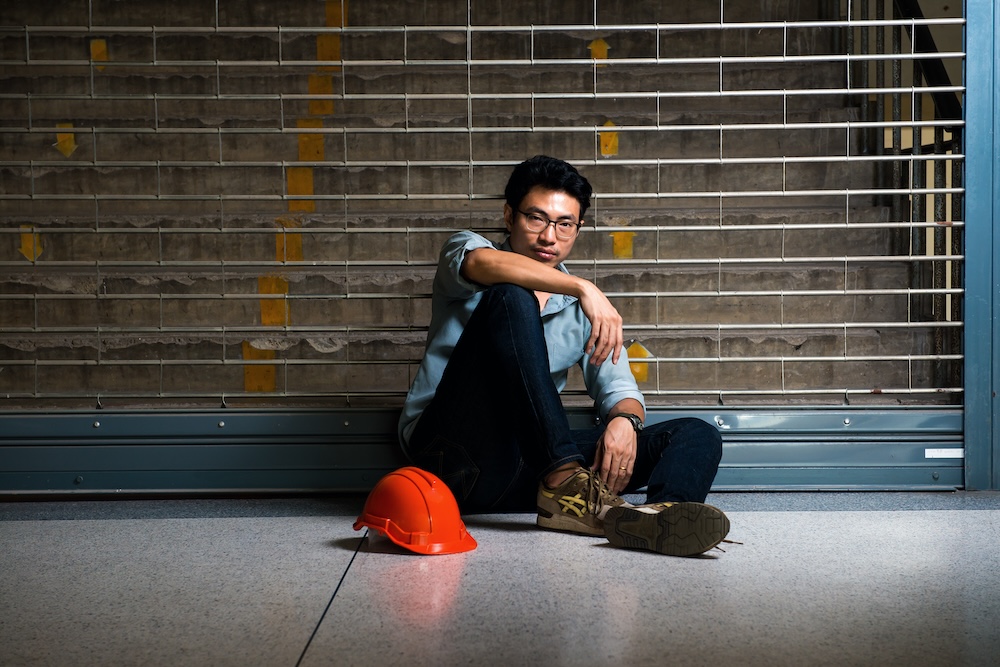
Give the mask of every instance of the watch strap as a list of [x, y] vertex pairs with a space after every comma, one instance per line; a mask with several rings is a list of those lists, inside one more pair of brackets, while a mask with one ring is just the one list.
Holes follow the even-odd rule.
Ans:
[[631, 424], [635, 432], [638, 433], [645, 427], [642, 420], [637, 414], [625, 412], [621, 412], [614, 415], [611, 419], [621, 417], [627, 419]]

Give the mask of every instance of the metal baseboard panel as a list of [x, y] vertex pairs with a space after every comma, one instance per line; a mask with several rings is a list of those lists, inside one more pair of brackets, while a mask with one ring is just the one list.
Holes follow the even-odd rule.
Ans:
[[[0, 414], [0, 496], [40, 495], [259, 494], [366, 492], [384, 473], [407, 464], [396, 443], [396, 410], [317, 411], [313, 410], [247, 411], [230, 409], [209, 411], [33, 412]], [[964, 487], [964, 454], [961, 409], [791, 409], [735, 409], [650, 410], [649, 422], [692, 415], [716, 424], [724, 436], [725, 452], [715, 487], [718, 491], [773, 490], [872, 490], [955, 489]], [[584, 426], [592, 419], [587, 411], [572, 411], [573, 426]]]

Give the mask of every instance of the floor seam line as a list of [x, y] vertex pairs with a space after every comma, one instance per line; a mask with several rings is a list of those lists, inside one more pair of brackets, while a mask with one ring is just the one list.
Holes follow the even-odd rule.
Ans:
[[317, 623], [305, 645], [294, 667], [300, 667], [303, 660], [311, 644], [323, 622], [336, 596], [355, 560], [368, 533], [367, 529], [364, 535], [360, 539], [357, 547], [342, 575]]

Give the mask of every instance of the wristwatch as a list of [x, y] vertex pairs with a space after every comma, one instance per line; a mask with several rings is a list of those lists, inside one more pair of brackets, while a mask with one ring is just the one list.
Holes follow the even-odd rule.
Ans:
[[643, 430], [644, 426], [642, 419], [637, 414], [622, 412], [614, 415], [611, 419], [621, 417], [627, 419], [631, 424], [634, 430], [637, 434]]

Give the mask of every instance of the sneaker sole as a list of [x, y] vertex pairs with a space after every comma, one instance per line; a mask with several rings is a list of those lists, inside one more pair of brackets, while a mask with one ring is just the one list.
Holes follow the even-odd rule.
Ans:
[[618, 507], [609, 510], [604, 521], [605, 535], [612, 544], [617, 547], [652, 551], [671, 556], [692, 556], [704, 553], [718, 545], [729, 532], [730, 522], [722, 511], [712, 506], [698, 503], [678, 503], [663, 510], [653, 513], [636, 508]]

